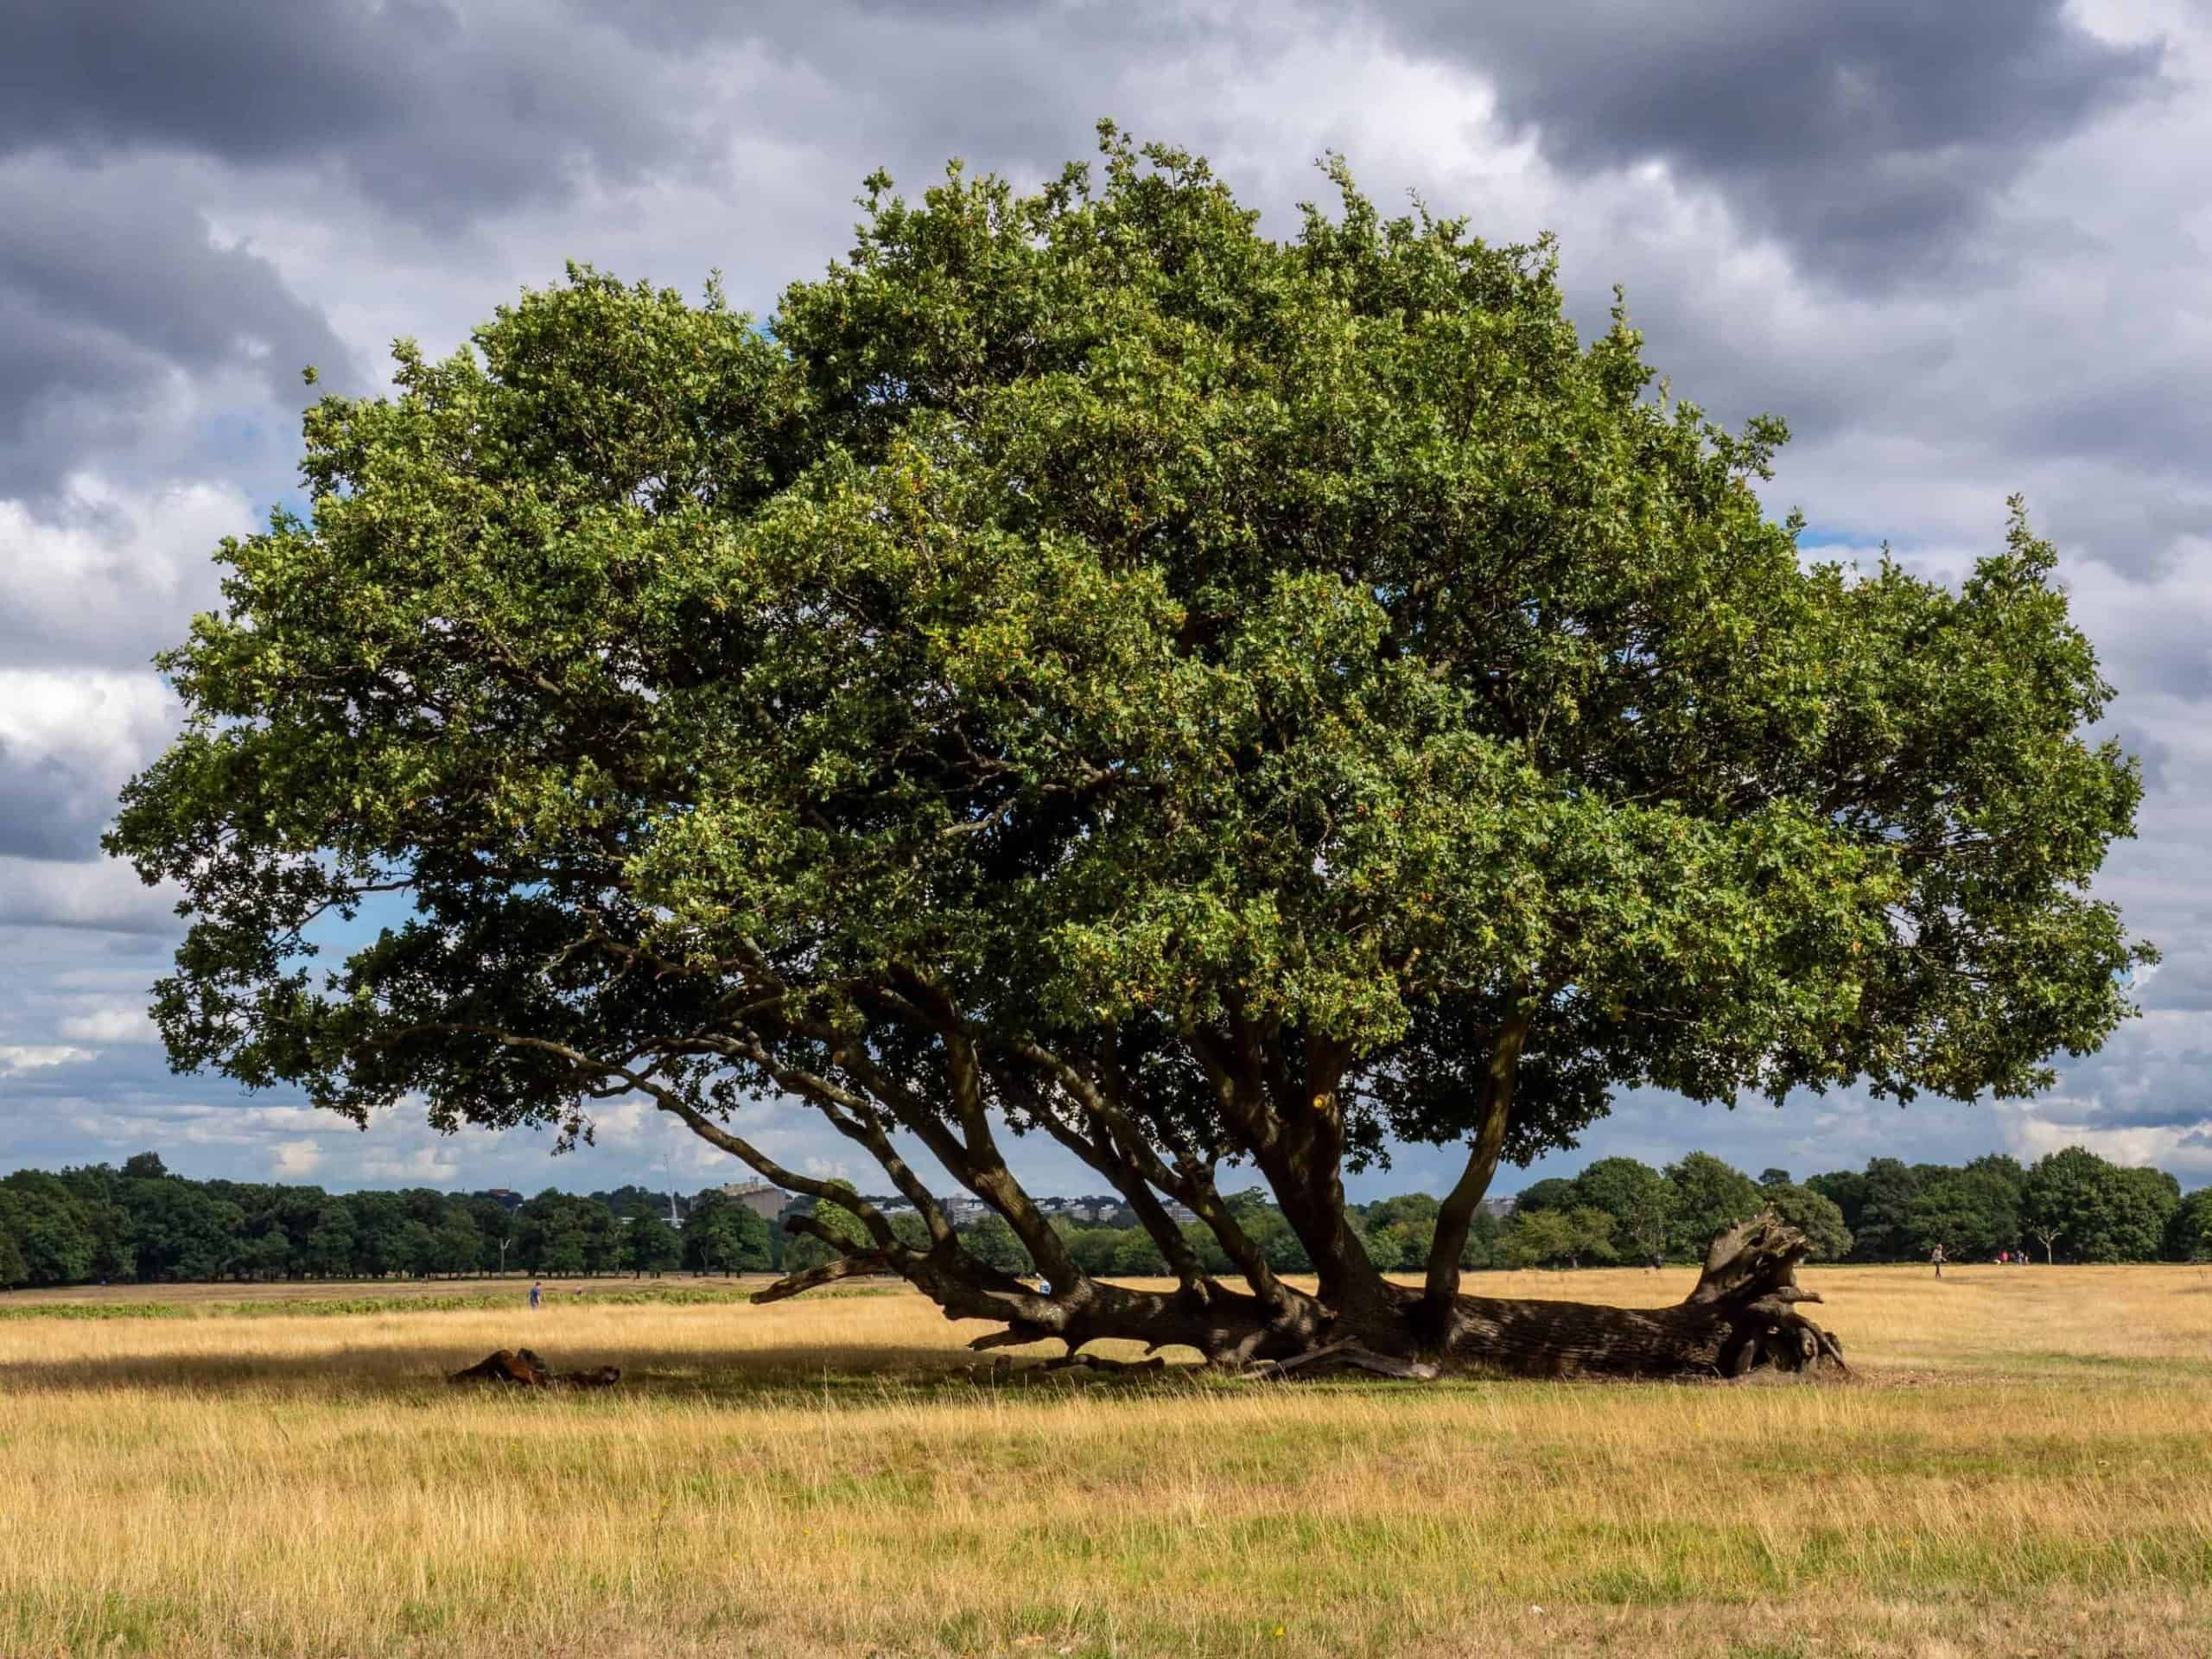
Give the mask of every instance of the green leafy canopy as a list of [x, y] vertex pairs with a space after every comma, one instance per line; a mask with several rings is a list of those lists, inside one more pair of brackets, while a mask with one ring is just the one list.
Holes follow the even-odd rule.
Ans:
[[[767, 321], [575, 267], [435, 362], [403, 341], [392, 396], [321, 400], [304, 423], [310, 512], [223, 546], [226, 603], [162, 661], [191, 715], [170, 752], [130, 786], [110, 849], [181, 887], [193, 925], [157, 1009], [175, 1061], [305, 1089], [355, 1116], [419, 1090], [439, 1122], [588, 1123], [588, 1098], [652, 1077], [720, 1120], [793, 1065], [950, 1115], [935, 1040], [897, 1012], [934, 998], [984, 1044], [1111, 1056], [1150, 1135], [1179, 1151], [1243, 1153], [1196, 1045], [1340, 1055], [1348, 1155], [1464, 1136], [1499, 1033], [1526, 1020], [1507, 1154], [1567, 1143], [1622, 1087], [1657, 1084], [1706, 1101], [1862, 1082], [1884, 1096], [2022, 1094], [2128, 1014], [2127, 970], [2149, 955], [2086, 886], [2138, 804], [2133, 761], [2083, 737], [2110, 694], [2024, 513], [1955, 592], [1905, 571], [1808, 563], [1752, 493], [1784, 431], [1767, 419], [1733, 434], [1655, 389], [1624, 313], [1586, 344], [1564, 315], [1551, 246], [1492, 247], [1427, 210], [1386, 219], [1332, 162], [1335, 202], [1274, 241], [1198, 158], [1105, 133], [1102, 158], [1029, 194], [955, 168], [917, 204], [872, 179], [850, 256], [787, 291]], [[327, 968], [307, 957], [319, 918], [398, 892], [408, 916]], [[1027, 1122], [1022, 1090], [995, 1072], [988, 1104]]]

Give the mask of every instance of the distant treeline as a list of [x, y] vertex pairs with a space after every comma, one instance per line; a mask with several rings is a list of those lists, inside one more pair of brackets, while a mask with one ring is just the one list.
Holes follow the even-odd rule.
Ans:
[[721, 1274], [780, 1265], [779, 1241], [765, 1219], [716, 1190], [690, 1200], [680, 1230], [666, 1219], [668, 1198], [632, 1187], [584, 1197], [549, 1191], [516, 1205], [493, 1194], [457, 1195], [427, 1189], [333, 1194], [314, 1186], [189, 1179], [169, 1173], [155, 1154], [140, 1154], [118, 1168], [100, 1164], [59, 1172], [22, 1171], [0, 1179], [0, 1285], [461, 1276], [509, 1271], [560, 1275], [654, 1274], [682, 1268]]
[[[0, 1177], [0, 1285], [464, 1276], [505, 1271], [556, 1275], [720, 1274], [804, 1267], [827, 1257], [827, 1247], [811, 1237], [793, 1238], [717, 1188], [678, 1202], [680, 1225], [668, 1221], [669, 1198], [633, 1186], [582, 1197], [550, 1190], [524, 1201], [422, 1189], [334, 1194], [309, 1186], [186, 1179], [146, 1153], [124, 1162]], [[1475, 1268], [1697, 1261], [1716, 1232], [1770, 1205], [1810, 1236], [1818, 1260], [1873, 1262], [1923, 1260], [1939, 1244], [1954, 1262], [2026, 1252], [2049, 1262], [2108, 1262], [2212, 1259], [2212, 1188], [2183, 1198], [2177, 1180], [2159, 1170], [2121, 1167], [2076, 1147], [2025, 1165], [1999, 1154], [1955, 1166], [1875, 1159], [1862, 1171], [1817, 1174], [1799, 1184], [1778, 1168], [1754, 1179], [1709, 1154], [1694, 1153], [1661, 1170], [1626, 1157], [1599, 1160], [1574, 1177], [1542, 1179], [1521, 1192], [1510, 1215], [1478, 1212], [1462, 1262]], [[1438, 1201], [1416, 1192], [1354, 1207], [1351, 1217], [1370, 1256], [1383, 1271], [1415, 1269], [1427, 1260]], [[1142, 1228], [1055, 1218], [1078, 1266], [1091, 1274], [1150, 1275], [1167, 1271], [1157, 1244]], [[1309, 1268], [1304, 1249], [1281, 1212], [1256, 1189], [1230, 1197], [1246, 1232], [1279, 1272]], [[989, 1215], [961, 1229], [970, 1249], [1006, 1271], [1029, 1271], [1027, 1255], [1004, 1221]], [[1211, 1271], [1230, 1270], [1211, 1230], [1192, 1222], [1184, 1230]], [[858, 1239], [859, 1225], [830, 1207], [823, 1218]], [[920, 1218], [908, 1211], [892, 1221], [924, 1242]]]

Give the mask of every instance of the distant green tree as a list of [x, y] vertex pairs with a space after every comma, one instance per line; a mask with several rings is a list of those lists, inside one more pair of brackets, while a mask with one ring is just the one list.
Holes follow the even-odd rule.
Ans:
[[2011, 1190], [2016, 1198], [2024, 1189], [2026, 1169], [2017, 1159], [2005, 1154], [1985, 1154], [1967, 1161], [1963, 1169], [2000, 1183]]
[[1678, 1260], [1702, 1262], [1712, 1242], [1719, 1233], [1755, 1214], [1762, 1205], [1759, 1189], [1748, 1177], [1715, 1155], [1694, 1151], [1666, 1168], [1665, 1174], [1675, 1194], [1675, 1209], [1669, 1228], [1669, 1255]]
[[1573, 1209], [1545, 1208], [1522, 1214], [1517, 1209], [1502, 1243], [1506, 1259], [1513, 1266], [1553, 1266], [1580, 1267], [1584, 1261], [1604, 1262], [1614, 1259], [1611, 1240], [1614, 1224], [1612, 1218], [1602, 1211], [1588, 1206]]
[[298, 1259], [302, 1272], [316, 1277], [341, 1277], [353, 1272], [358, 1247], [352, 1213], [347, 1205], [336, 1199], [325, 1199], [306, 1238]]
[[1116, 1229], [1117, 1236], [1111, 1271], [1121, 1277], [1155, 1277], [1166, 1275], [1169, 1269], [1159, 1244], [1141, 1228]]
[[2021, 1187], [1996, 1170], [1970, 1166], [1936, 1175], [1920, 1185], [1906, 1211], [1910, 1255], [1925, 1257], [1940, 1245], [1949, 1257], [1960, 1260], [1982, 1260], [2021, 1246]]
[[1843, 1224], [1854, 1236], [1853, 1258], [1863, 1259], [1864, 1243], [1858, 1236], [1866, 1196], [1866, 1179], [1863, 1173], [1853, 1170], [1821, 1173], [1808, 1177], [1803, 1185], [1836, 1205], [1843, 1218]]
[[13, 1288], [29, 1281], [29, 1269], [15, 1231], [14, 1201], [9, 1195], [0, 1192], [0, 1287]]
[[514, 1211], [496, 1198], [472, 1194], [457, 1200], [468, 1216], [480, 1240], [480, 1268], [486, 1272], [501, 1272], [521, 1265], [512, 1259], [517, 1230]]
[[473, 1214], [464, 1203], [449, 1203], [433, 1231], [432, 1258], [434, 1271], [455, 1275], [473, 1274], [484, 1268], [484, 1241]]
[[2152, 1261], [2161, 1254], [2169, 1222], [2180, 1205], [2179, 1184], [2169, 1174], [2152, 1169], [2123, 1168], [2077, 1145], [2047, 1154], [2028, 1171], [2023, 1196], [2022, 1217], [2033, 1236], [2045, 1242], [2047, 1256], [2063, 1254], [2075, 1262], [2101, 1263]]
[[589, 1195], [594, 1200], [601, 1203], [620, 1220], [641, 1214], [653, 1214], [665, 1220], [670, 1201], [668, 1193], [650, 1190], [632, 1182], [607, 1192], [598, 1192]]
[[1086, 1274], [1101, 1277], [1114, 1273], [1116, 1252], [1122, 1230], [1103, 1227], [1086, 1227], [1070, 1225], [1061, 1228], [1071, 1260]]
[[1363, 1243], [1376, 1269], [1385, 1273], [1421, 1271], [1425, 1266], [1433, 1241], [1440, 1206], [1436, 1198], [1424, 1192], [1397, 1195], [1368, 1205], [1357, 1218]]
[[607, 1271], [619, 1266], [619, 1237], [613, 1219], [603, 1205], [587, 1198], [549, 1190], [527, 1200], [517, 1211], [518, 1232], [516, 1251], [524, 1269], [532, 1274], [571, 1275]]
[[439, 1261], [438, 1230], [432, 1224], [410, 1214], [400, 1223], [397, 1236], [397, 1261], [401, 1269], [411, 1276], [425, 1279], [437, 1271]]
[[404, 1201], [398, 1194], [386, 1192], [359, 1191], [345, 1194], [341, 1200], [347, 1211], [354, 1241], [354, 1254], [349, 1272], [359, 1277], [381, 1277], [405, 1270], [405, 1242], [401, 1232], [407, 1219]]
[[1631, 1157], [1611, 1157], [1587, 1165], [1571, 1184], [1573, 1205], [1599, 1209], [1612, 1218], [1611, 1246], [1618, 1258], [1635, 1262], [1654, 1261], [1664, 1255], [1680, 1200], [1673, 1184], [1663, 1173]]
[[681, 1264], [683, 1246], [676, 1230], [659, 1216], [647, 1210], [633, 1213], [622, 1228], [623, 1264], [635, 1274], [657, 1276]]
[[7, 1281], [47, 1286], [73, 1284], [92, 1277], [98, 1243], [85, 1205], [67, 1182], [41, 1172], [22, 1170], [0, 1181], [0, 1229], [10, 1234], [22, 1267], [14, 1279]]
[[1571, 1178], [1550, 1177], [1531, 1183], [1515, 1195], [1514, 1210], [1516, 1213], [1567, 1208], [1574, 1202], [1574, 1182]]
[[1840, 1210], [1830, 1198], [1804, 1185], [1787, 1182], [1760, 1185], [1760, 1204], [1775, 1211], [1781, 1219], [1805, 1235], [1811, 1247], [1808, 1259], [1831, 1262], [1845, 1261], [1852, 1249], [1854, 1239], [1844, 1224]]
[[960, 1236], [968, 1251], [986, 1266], [1005, 1274], [1025, 1274], [1033, 1271], [1031, 1256], [1008, 1224], [1000, 1216], [988, 1215], [960, 1230]]
[[1439, 1200], [1427, 1192], [1412, 1192], [1384, 1198], [1367, 1205], [1362, 1217], [1371, 1230], [1397, 1224], [1420, 1226], [1425, 1224], [1432, 1232], [1440, 1208]]
[[717, 1190], [709, 1190], [694, 1198], [683, 1219], [681, 1233], [683, 1267], [690, 1272], [729, 1274], [764, 1270], [772, 1265], [772, 1242], [767, 1221], [750, 1208]]
[[1871, 1159], [1861, 1179], [1860, 1201], [1855, 1219], [1846, 1217], [1854, 1236], [1854, 1259], [1865, 1261], [1904, 1261], [1918, 1255], [1910, 1207], [1921, 1189], [1921, 1176], [1915, 1168], [1895, 1158]]
[[125, 1179], [120, 1184], [121, 1200], [129, 1213], [140, 1281], [167, 1282], [213, 1280], [219, 1276], [231, 1258], [245, 1218], [238, 1205], [213, 1197], [195, 1183], [163, 1176]]
[[2169, 1260], [2194, 1262], [2212, 1262], [2212, 1186], [2192, 1192], [2177, 1205], [2168, 1224], [2164, 1241], [2164, 1253]]
[[231, 1251], [219, 1269], [220, 1276], [248, 1281], [274, 1281], [285, 1277], [292, 1267], [292, 1253], [288, 1237], [279, 1227], [257, 1224], [251, 1218], [246, 1230], [233, 1237]]
[[152, 1179], [162, 1178], [169, 1173], [163, 1161], [157, 1154], [149, 1151], [130, 1156], [123, 1165], [121, 1173], [125, 1179]]

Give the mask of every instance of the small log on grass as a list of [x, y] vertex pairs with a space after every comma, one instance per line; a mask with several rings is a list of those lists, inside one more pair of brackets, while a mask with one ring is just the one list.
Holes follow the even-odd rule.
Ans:
[[620, 1369], [609, 1365], [589, 1370], [555, 1372], [533, 1351], [526, 1348], [515, 1351], [497, 1350], [475, 1364], [448, 1375], [448, 1384], [481, 1383], [537, 1389], [601, 1389], [613, 1387], [620, 1381]]

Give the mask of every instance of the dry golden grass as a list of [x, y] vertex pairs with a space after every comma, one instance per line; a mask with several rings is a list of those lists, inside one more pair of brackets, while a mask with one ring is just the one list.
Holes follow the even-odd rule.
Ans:
[[[973, 1380], [961, 1328], [906, 1293], [752, 1306], [575, 1304], [513, 1309], [0, 1322], [0, 1653], [766, 1655], [889, 1654], [2199, 1654], [2212, 1649], [2212, 1278], [2190, 1268], [1808, 1272], [1860, 1370], [1851, 1383], [1655, 1386], [1504, 1382], [1282, 1385], [1065, 1376], [1001, 1387]], [[609, 1395], [510, 1397], [447, 1389], [442, 1371], [521, 1341], [562, 1365], [622, 1364], [626, 1383]], [[1484, 1276], [1481, 1290], [1648, 1303], [1679, 1298], [1688, 1274]]]

